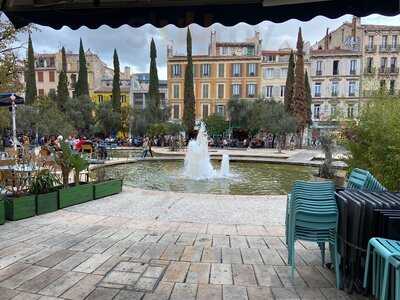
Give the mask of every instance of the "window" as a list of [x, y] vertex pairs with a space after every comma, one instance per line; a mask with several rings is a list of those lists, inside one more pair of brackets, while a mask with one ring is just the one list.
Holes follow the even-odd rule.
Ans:
[[223, 105], [217, 105], [216, 108], [216, 114], [221, 116], [225, 116], [225, 106]]
[[211, 73], [211, 65], [209, 64], [201, 64], [201, 77], [210, 77]]
[[180, 77], [181, 75], [181, 65], [179, 64], [173, 64], [172, 67], [172, 77]]
[[396, 57], [392, 57], [390, 61], [390, 72], [393, 73], [396, 71], [397, 62], [397, 58]]
[[338, 60], [334, 60], [333, 63], [333, 75], [339, 75], [339, 62]]
[[174, 104], [173, 107], [173, 119], [179, 119], [180, 116], [179, 115], [180, 109], [179, 104]]
[[249, 56], [253, 56], [255, 55], [255, 51], [254, 47], [248, 47], [246, 50], [246, 55]]
[[281, 86], [280, 89], [280, 96], [282, 99], [285, 95], [285, 86]]
[[350, 118], [354, 118], [354, 106], [353, 104], [349, 104], [347, 108], [347, 117]]
[[387, 35], [383, 35], [382, 38], [382, 48], [387, 48], [388, 42], [388, 37]]
[[224, 98], [224, 84], [218, 84], [217, 94], [218, 99], [220, 99]]
[[396, 35], [392, 35], [392, 49], [396, 49], [398, 44], [398, 36]]
[[333, 97], [337, 97], [338, 95], [338, 83], [337, 81], [333, 81], [332, 84], [332, 95]]
[[381, 80], [380, 83], [380, 88], [382, 89], [386, 88], [386, 81], [385, 80]]
[[44, 96], [44, 89], [38, 89], [38, 95], [40, 96]]
[[240, 97], [240, 86], [241, 88], [240, 84], [233, 84], [232, 87], [232, 96], [236, 97]]
[[248, 84], [247, 87], [248, 93], [248, 97], [255, 97], [256, 93], [256, 84]]
[[209, 98], [209, 84], [202, 84], [202, 98], [206, 99]]
[[222, 55], [227, 55], [228, 53], [228, 48], [226, 47], [222, 47]]
[[374, 44], [374, 36], [368, 36], [368, 48], [371, 49], [373, 48]]
[[203, 104], [202, 107], [202, 113], [203, 119], [207, 118], [209, 114], [209, 105], [207, 104]]
[[337, 109], [337, 105], [336, 104], [332, 104], [331, 107], [331, 116], [336, 116]]
[[317, 61], [316, 66], [316, 75], [318, 76], [322, 75], [322, 61]]
[[179, 84], [174, 84], [173, 87], [173, 98], [178, 99], [180, 95], [179, 86]]
[[354, 81], [349, 81], [349, 95], [350, 97], [355, 96], [356, 90], [355, 92], [356, 88], [356, 82]]
[[264, 72], [264, 78], [271, 78], [273, 77], [274, 69], [272, 68], [266, 68]]
[[56, 90], [53, 88], [52, 87], [49, 91], [49, 95], [56, 95]]
[[351, 60], [350, 63], [350, 75], [355, 75], [356, 73], [357, 64], [357, 60]]
[[314, 119], [318, 119], [316, 120], [320, 119], [320, 104], [314, 104], [314, 108], [313, 113]]
[[256, 76], [256, 71], [257, 67], [255, 63], [249, 63], [248, 66], [248, 76]]
[[386, 57], [382, 57], [381, 59], [380, 72], [383, 73], [384, 73], [387, 65], [387, 59]]
[[98, 95], [98, 101], [99, 103], [103, 103], [104, 99], [103, 100], [103, 95]]
[[390, 80], [390, 87], [389, 91], [390, 95], [394, 95], [395, 91], [395, 80]]
[[225, 65], [223, 64], [218, 64], [218, 77], [225, 77]]
[[241, 75], [241, 64], [237, 63], [233, 64], [232, 65], [232, 76], [235, 77], [240, 77]]
[[286, 68], [282, 68], [281, 71], [281, 76], [282, 78], [286, 78], [287, 76], [288, 69]]
[[317, 97], [321, 97], [321, 82], [316, 82], [314, 86], [314, 96]]
[[267, 98], [271, 98], [273, 94], [273, 86], [267, 86], [265, 87], [264, 88], [264, 97]]
[[43, 72], [42, 71], [38, 71], [37, 73], [38, 77], [38, 82], [43, 82], [44, 80]]
[[367, 73], [372, 73], [373, 71], [373, 59], [372, 57], [368, 57], [367, 60]]
[[55, 72], [53, 71], [49, 71], [49, 81], [51, 82], [55, 82]]
[[121, 103], [126, 103], [126, 95], [121, 95]]

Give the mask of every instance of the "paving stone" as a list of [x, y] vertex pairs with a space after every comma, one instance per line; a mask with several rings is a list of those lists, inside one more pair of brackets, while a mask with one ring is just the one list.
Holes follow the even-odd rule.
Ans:
[[222, 298], [222, 287], [223, 286], [219, 285], [199, 284], [198, 287], [197, 296], [196, 300], [221, 300]]
[[212, 264], [211, 266], [210, 283], [213, 284], [233, 284], [232, 276], [232, 272], [231, 265], [229, 264]]
[[99, 275], [96, 275], [88, 274], [81, 280], [75, 285], [64, 293], [62, 296], [62, 298], [77, 300], [85, 299], [96, 287], [96, 285], [103, 277]]
[[292, 280], [291, 271], [291, 267], [287, 266], [275, 266], [274, 268], [285, 288], [286, 287], [306, 287], [306, 284], [302, 278], [301, 278], [296, 270], [294, 270], [294, 275]]
[[161, 257], [160, 258], [160, 259], [165, 260], [169, 260], [178, 261], [180, 258], [183, 252], [185, 247], [184, 245], [180, 245], [170, 244], [165, 250], [165, 251]]
[[176, 283], [173, 290], [171, 295], [170, 300], [189, 300], [193, 299], [194, 300], [196, 297], [197, 289], [197, 285], [195, 284], [180, 283]]
[[222, 249], [221, 247], [222, 253], [222, 262], [225, 263], [242, 263], [242, 258], [241, 253], [239, 248], [229, 248], [223, 247]]
[[138, 290], [147, 292], [151, 292], [155, 288], [158, 281], [158, 278], [152, 278], [142, 277], [136, 282], [135, 287], [135, 289]]
[[221, 248], [217, 248], [211, 247], [213, 248], [204, 248], [202, 257], [201, 262], [216, 263], [217, 263], [221, 262], [222, 256], [221, 252]]
[[140, 242], [138, 243], [137, 243], [128, 248], [123, 254], [123, 256], [128, 256], [134, 258], [138, 258], [143, 255], [143, 254], [151, 245], [151, 243], [145, 243]]
[[150, 265], [146, 270], [143, 275], [144, 277], [159, 278], [160, 278], [166, 268], [163, 266], [154, 266]]
[[210, 264], [206, 263], [192, 263], [190, 266], [187, 276], [186, 281], [188, 283], [196, 283], [207, 284], [209, 280], [210, 272]]
[[217, 234], [228, 235], [237, 234], [237, 230], [235, 225], [214, 224], [208, 224], [207, 231], [207, 233], [212, 234]]
[[92, 291], [92, 293], [84, 300], [108, 300], [113, 299], [113, 297], [120, 291], [117, 289], [112, 289], [99, 287]]
[[293, 288], [272, 288], [272, 293], [274, 297], [274, 299], [289, 300], [300, 300], [300, 298]]
[[158, 243], [153, 245], [146, 250], [141, 257], [142, 258], [149, 259], [158, 259], [161, 257], [168, 245], [169, 244], [160, 244]]
[[98, 242], [89, 248], [84, 251], [86, 252], [96, 254], [100, 254], [104, 252], [115, 244], [118, 241], [108, 239], [106, 240], [102, 240]]
[[112, 269], [120, 262], [123, 260], [126, 260], [126, 257], [114, 256], [110, 258], [97, 268], [93, 273], [93, 274], [100, 275], [104, 275], [110, 271]]
[[252, 248], [256, 248], [260, 249], [266, 248], [268, 247], [263, 237], [257, 236], [247, 236], [247, 241], [251, 249]]
[[107, 283], [123, 285], [133, 285], [136, 283], [140, 276], [140, 274], [138, 273], [123, 272], [117, 271], [111, 271], [104, 277], [103, 282]]
[[243, 235], [253, 236], [256, 235], [267, 235], [267, 232], [263, 226], [259, 225], [245, 225], [241, 224], [237, 225], [238, 234]]
[[31, 266], [1, 282], [0, 283], [0, 287], [6, 287], [4, 288], [14, 289], [21, 285], [23, 283], [35, 277], [41, 273], [47, 270], [48, 269], [43, 267], [37, 266]]
[[272, 266], [260, 265], [253, 265], [255, 273], [258, 283], [260, 286], [269, 287], [282, 287], [282, 284], [277, 274]]
[[93, 255], [85, 252], [78, 252], [73, 255], [69, 257], [52, 268], [65, 271], [70, 271], [85, 261]]
[[314, 269], [316, 270], [330, 283], [331, 287], [337, 286], [336, 285], [336, 278], [334, 270], [331, 270], [325, 267], [324, 268], [320, 266], [315, 266]]
[[212, 247], [230, 247], [230, 240], [228, 235], [213, 235], [213, 238]]
[[[287, 249], [277, 249], [278, 254], [279, 254], [285, 263], [287, 266], [288, 264], [287, 260], [288, 258], [288, 253]], [[295, 260], [296, 267], [297, 266], [305, 266], [306, 264], [302, 259], [296, 251]]]
[[253, 268], [251, 265], [239, 264], [232, 264], [232, 271], [233, 281], [235, 285], [246, 286], [257, 286], [257, 283]]
[[[41, 296], [39, 295], [25, 292], [21, 292], [16, 296], [11, 299], [14, 300], [36, 300], [40, 298]], [[0, 299], [2, 299], [1, 297], [0, 295]], [[1, 293], [1, 289], [0, 291]]]
[[[0, 269], [2, 269], [13, 264], [13, 263], [17, 262], [26, 257], [41, 250], [42, 249], [40, 246], [36, 246], [28, 247], [25, 245], [23, 245], [18, 244], [16, 245], [19, 250], [11, 250], [11, 253], [7, 254], [0, 254]], [[10, 247], [5, 250], [8, 250], [12, 247]]]
[[201, 233], [203, 234], [198, 234], [194, 243], [195, 246], [211, 247], [212, 245], [212, 235], [210, 234]]
[[230, 242], [231, 248], [248, 248], [249, 246], [248, 244], [245, 236], [231, 235], [230, 238]]
[[247, 293], [247, 291], [245, 287], [240, 286], [224, 285], [223, 288], [223, 300], [248, 300]]
[[11, 299], [19, 294], [19, 292], [15, 290], [0, 287], [0, 300], [6, 300]]
[[58, 270], [48, 269], [37, 276], [23, 283], [19, 288], [21, 290], [29, 292], [36, 293], [47, 286], [54, 281], [65, 274], [65, 272], [60, 270]]
[[34, 264], [37, 262], [42, 260], [59, 251], [60, 251], [60, 249], [56, 247], [54, 248], [49, 248], [51, 249], [46, 248], [41, 250], [40, 251], [29, 256], [28, 256], [22, 260], [21, 261], [25, 263]]
[[16, 263], [0, 270], [0, 282], [22, 271], [30, 266], [29, 264], [20, 263]]
[[321, 289], [315, 288], [295, 288], [296, 293], [299, 295], [302, 300], [309, 300], [313, 299], [314, 300], [318, 300], [325, 299], [325, 297], [320, 290]]
[[178, 240], [177, 239], [176, 244], [179, 244], [187, 246], [192, 246], [194, 243], [196, 239], [196, 233], [191, 233], [186, 232], [182, 233]]
[[247, 287], [247, 291], [248, 299], [251, 300], [270, 300], [274, 299], [272, 293], [271, 289], [266, 287]]
[[242, 248], [240, 249], [242, 256], [243, 262], [246, 264], [263, 264], [263, 261], [258, 250], [259, 249], [249, 248]]
[[275, 237], [266, 237], [264, 238], [267, 244], [270, 249], [285, 249], [287, 248], [283, 241], [279, 238]]
[[115, 300], [141, 300], [144, 294], [143, 292], [139, 292], [127, 290], [122, 290], [112, 299]]
[[176, 262], [172, 261], [168, 267], [163, 277], [163, 281], [176, 282], [184, 282], [187, 272], [189, 268], [190, 264], [186, 262]]
[[203, 247], [201, 246], [186, 246], [182, 255], [180, 259], [181, 261], [196, 262], [200, 262], [203, 251]]
[[149, 234], [148, 234], [140, 241], [142, 242], [157, 243], [161, 238], [163, 234], [161, 233], [154, 232]]
[[106, 261], [111, 257], [110, 255], [100, 254], [94, 254], [89, 258], [85, 261], [73, 269], [76, 272], [91, 273], [93, 272]]
[[313, 288], [331, 287], [331, 283], [328, 282], [314, 267], [310, 266], [299, 266], [298, 265], [297, 270], [301, 277], [302, 277], [309, 287]]
[[79, 281], [86, 275], [82, 273], [73, 272], [69, 272], [59, 278], [40, 291], [39, 293], [43, 295], [52, 296], [56, 297], [59, 296], [74, 285]]
[[340, 299], [346, 300], [351, 299], [347, 293], [342, 290], [339, 290], [335, 288], [321, 288], [320, 290], [325, 297], [326, 299], [331, 300], [342, 300]]
[[145, 271], [148, 265], [146, 263], [138, 262], [131, 262], [123, 261], [121, 262], [120, 262], [115, 266], [114, 271], [128, 272], [141, 273]]
[[277, 265], [275, 266], [285, 265], [285, 263], [282, 259], [281, 257], [275, 249], [271, 249], [263, 248], [261, 249], [259, 249], [259, 251], [265, 264], [268, 265]]
[[169, 299], [171, 294], [174, 287], [174, 283], [172, 282], [160, 282], [154, 292], [155, 293], [145, 294], [143, 300], [167, 300]]
[[174, 233], [167, 232], [169, 233], [165, 233], [158, 242], [159, 243], [167, 244], [171, 243], [175, 243], [178, 239], [181, 234], [182, 233], [176, 232], [172, 232]]

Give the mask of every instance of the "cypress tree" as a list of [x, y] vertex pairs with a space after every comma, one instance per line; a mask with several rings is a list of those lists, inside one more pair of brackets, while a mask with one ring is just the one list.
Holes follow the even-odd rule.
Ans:
[[287, 112], [293, 115], [293, 100], [294, 90], [295, 76], [294, 72], [295, 66], [294, 55], [293, 51], [291, 51], [289, 59], [287, 75], [285, 88], [284, 97], [284, 104], [286, 112]]
[[192, 42], [190, 29], [188, 27], [187, 34], [187, 63], [185, 71], [184, 86], [184, 106], [183, 119], [183, 123], [189, 135], [192, 136], [194, 131], [195, 121], [195, 101], [193, 79], [193, 73], [192, 50]]
[[150, 63], [149, 96], [149, 102], [146, 108], [148, 113], [147, 117], [150, 123], [156, 123], [162, 121], [162, 113], [160, 105], [159, 82], [156, 61], [157, 53], [155, 44], [152, 38], [150, 46]]
[[86, 61], [84, 50], [83, 46], [82, 39], [80, 39], [79, 60], [79, 67], [78, 78], [75, 89], [76, 95], [77, 97], [84, 96], [89, 96], [88, 77]]
[[304, 46], [302, 35], [301, 28], [299, 28], [297, 43], [297, 48], [296, 57], [297, 55], [295, 70], [295, 80], [293, 102], [293, 114], [296, 120], [297, 124], [297, 131], [299, 139], [297, 144], [301, 147], [303, 135], [304, 130], [307, 124], [307, 107], [305, 91], [304, 65], [304, 59], [303, 44]]
[[29, 34], [28, 43], [27, 60], [25, 74], [26, 89], [25, 90], [25, 100], [26, 104], [32, 104], [35, 102], [37, 95], [36, 81], [35, 70], [35, 63], [34, 52], [31, 37]]
[[119, 61], [116, 49], [114, 49], [113, 59], [114, 73], [113, 77], [112, 98], [112, 106], [114, 111], [120, 113], [121, 111], [121, 100], [120, 79], [120, 70]]
[[59, 75], [59, 79], [57, 87], [57, 96], [56, 98], [57, 104], [60, 110], [64, 111], [64, 106], [69, 96], [68, 84], [67, 73], [66, 75], [67, 69], [67, 65], [66, 58], [65, 49], [63, 46], [61, 51], [62, 59], [62, 68]]
[[307, 70], [305, 73], [305, 90], [306, 104], [306, 108], [307, 114], [306, 123], [308, 126], [312, 125], [312, 115], [311, 108], [312, 100], [311, 89], [310, 85]]

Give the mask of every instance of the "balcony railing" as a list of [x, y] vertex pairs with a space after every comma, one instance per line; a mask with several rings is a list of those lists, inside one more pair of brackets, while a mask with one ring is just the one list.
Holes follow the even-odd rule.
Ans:
[[389, 68], [385, 67], [380, 67], [379, 70], [379, 74], [388, 74], [389, 72]]
[[376, 45], [368, 45], [366, 46], [365, 47], [365, 52], [372, 53], [376, 52], [377, 48]]
[[316, 70], [316, 76], [321, 76], [322, 74], [322, 70]]
[[379, 47], [379, 51], [382, 52], [390, 52], [391, 50], [391, 46], [387, 45], [380, 45]]
[[390, 67], [389, 72], [391, 74], [398, 74], [399, 72], [399, 68], [397, 67]]
[[366, 67], [364, 70], [364, 75], [374, 75], [376, 72], [376, 68], [374, 67]]
[[356, 70], [354, 69], [350, 69], [350, 75], [356, 75]]
[[396, 53], [400, 52], [400, 45], [391, 45], [390, 50], [390, 52], [395, 53]]
[[399, 68], [397, 67], [392, 66], [390, 67], [380, 67], [379, 70], [379, 74], [383, 75], [398, 74], [399, 72]]

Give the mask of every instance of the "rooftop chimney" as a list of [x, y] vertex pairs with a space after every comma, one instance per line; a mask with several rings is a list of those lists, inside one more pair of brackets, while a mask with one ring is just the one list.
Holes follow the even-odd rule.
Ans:
[[324, 50], [328, 50], [329, 48], [329, 28], [327, 28], [326, 31], [325, 39], [324, 40]]

